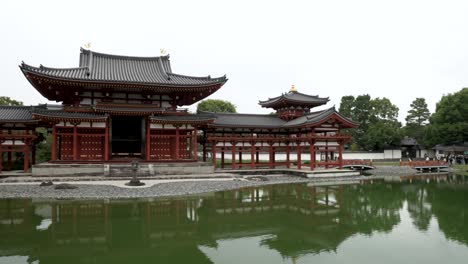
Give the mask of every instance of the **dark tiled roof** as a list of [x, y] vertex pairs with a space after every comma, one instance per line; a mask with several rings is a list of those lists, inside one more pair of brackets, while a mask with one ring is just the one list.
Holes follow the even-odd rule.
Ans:
[[459, 152], [468, 151], [468, 143], [466, 142], [462, 144], [460, 142], [459, 144], [447, 145], [439, 144], [434, 147], [433, 149], [438, 150], [450, 152]]
[[357, 126], [358, 124], [338, 113], [334, 107], [328, 109], [311, 113], [308, 114], [289, 121], [285, 121], [281, 119], [276, 115], [258, 115], [250, 114], [216, 113], [212, 113], [217, 117], [212, 126], [225, 127], [234, 127], [269, 128], [290, 128], [316, 124], [328, 119], [333, 115], [338, 117], [349, 123], [353, 126]]
[[37, 121], [33, 119], [31, 112], [32, 107], [30, 106], [0, 106], [0, 122], [4, 123], [7, 122], [32, 122]]
[[20, 67], [25, 73], [30, 72], [54, 78], [83, 81], [96, 82], [125, 83], [177, 86], [198, 86], [224, 83], [228, 79], [224, 76], [219, 78], [186, 76], [172, 73], [169, 56], [151, 57], [136, 57], [112, 55], [94, 52], [89, 50], [81, 49], [79, 68], [51, 68], [42, 66], [38, 67], [34, 67], [23, 63]]
[[317, 96], [313, 96], [297, 92], [289, 92], [277, 97], [271, 98], [265, 101], [260, 101], [259, 104], [263, 107], [273, 107], [279, 105], [283, 105], [285, 106], [289, 104], [299, 104], [311, 107], [322, 105], [327, 103], [330, 100], [327, 98], [322, 98]]
[[287, 122], [274, 115], [268, 115], [250, 114], [228, 113], [213, 113], [216, 117], [216, 119], [212, 126], [225, 127], [238, 127], [261, 128], [278, 128]]
[[321, 111], [313, 112], [298, 118], [292, 120], [285, 124], [283, 127], [293, 127], [305, 125], [310, 125], [322, 122], [322, 121], [327, 119], [334, 115], [355, 126], [359, 125], [350, 119], [342, 115], [338, 112], [336, 110], [334, 107], [331, 108]]
[[94, 113], [70, 112], [68, 112], [61, 110], [52, 110], [38, 109], [34, 109], [32, 112], [33, 115], [36, 116], [65, 119], [94, 119], [99, 120], [106, 119], [107, 115], [104, 114]]
[[417, 146], [419, 145], [416, 139], [410, 137], [406, 137], [401, 140], [400, 145], [405, 146]]
[[213, 120], [217, 117], [216, 116], [212, 114], [189, 114], [185, 115], [167, 115], [155, 116], [151, 117], [152, 120], [163, 121], [174, 121], [178, 122], [185, 121], [189, 122], [194, 121], [198, 121]]

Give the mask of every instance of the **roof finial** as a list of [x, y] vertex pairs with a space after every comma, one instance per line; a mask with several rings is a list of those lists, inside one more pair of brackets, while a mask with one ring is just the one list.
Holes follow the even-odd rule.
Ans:
[[297, 91], [297, 89], [296, 89], [294, 84], [293, 84], [290, 89], [289, 92], [292, 93], [298, 92]]
[[91, 47], [91, 43], [89, 42], [85, 44], [84, 47], [89, 50]]
[[161, 56], [165, 56], [167, 52], [166, 51], [164, 48], [160, 48], [160, 54]]

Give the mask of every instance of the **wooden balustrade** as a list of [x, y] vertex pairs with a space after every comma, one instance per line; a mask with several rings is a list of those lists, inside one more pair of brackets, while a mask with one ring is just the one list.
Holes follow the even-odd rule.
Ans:
[[440, 160], [419, 161], [413, 161], [409, 160], [411, 161], [400, 161], [400, 166], [418, 167], [421, 166], [438, 166], [442, 165], [443, 166], [448, 164], [444, 161]]

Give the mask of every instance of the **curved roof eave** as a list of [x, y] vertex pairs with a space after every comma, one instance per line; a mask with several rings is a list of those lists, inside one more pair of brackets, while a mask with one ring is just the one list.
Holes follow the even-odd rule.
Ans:
[[175, 88], [181, 87], [186, 88], [201, 88], [214, 85], [223, 85], [227, 82], [227, 78], [220, 80], [215, 81], [201, 84], [172, 84], [156, 83], [134, 82], [124, 82], [104, 80], [87, 80], [79, 79], [67, 78], [52, 76], [33, 71], [29, 71], [25, 70], [23, 72], [29, 81], [31, 82], [27, 76], [29, 74], [37, 75], [44, 78], [60, 81], [81, 83], [94, 84], [118, 85], [132, 85], [150, 88], [154, 87]]

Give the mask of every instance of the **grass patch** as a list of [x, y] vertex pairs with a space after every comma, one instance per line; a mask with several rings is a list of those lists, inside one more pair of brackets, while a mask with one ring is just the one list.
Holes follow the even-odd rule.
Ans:
[[455, 168], [455, 173], [459, 175], [461, 175], [468, 176], [468, 165], [453, 165], [454, 170]]

